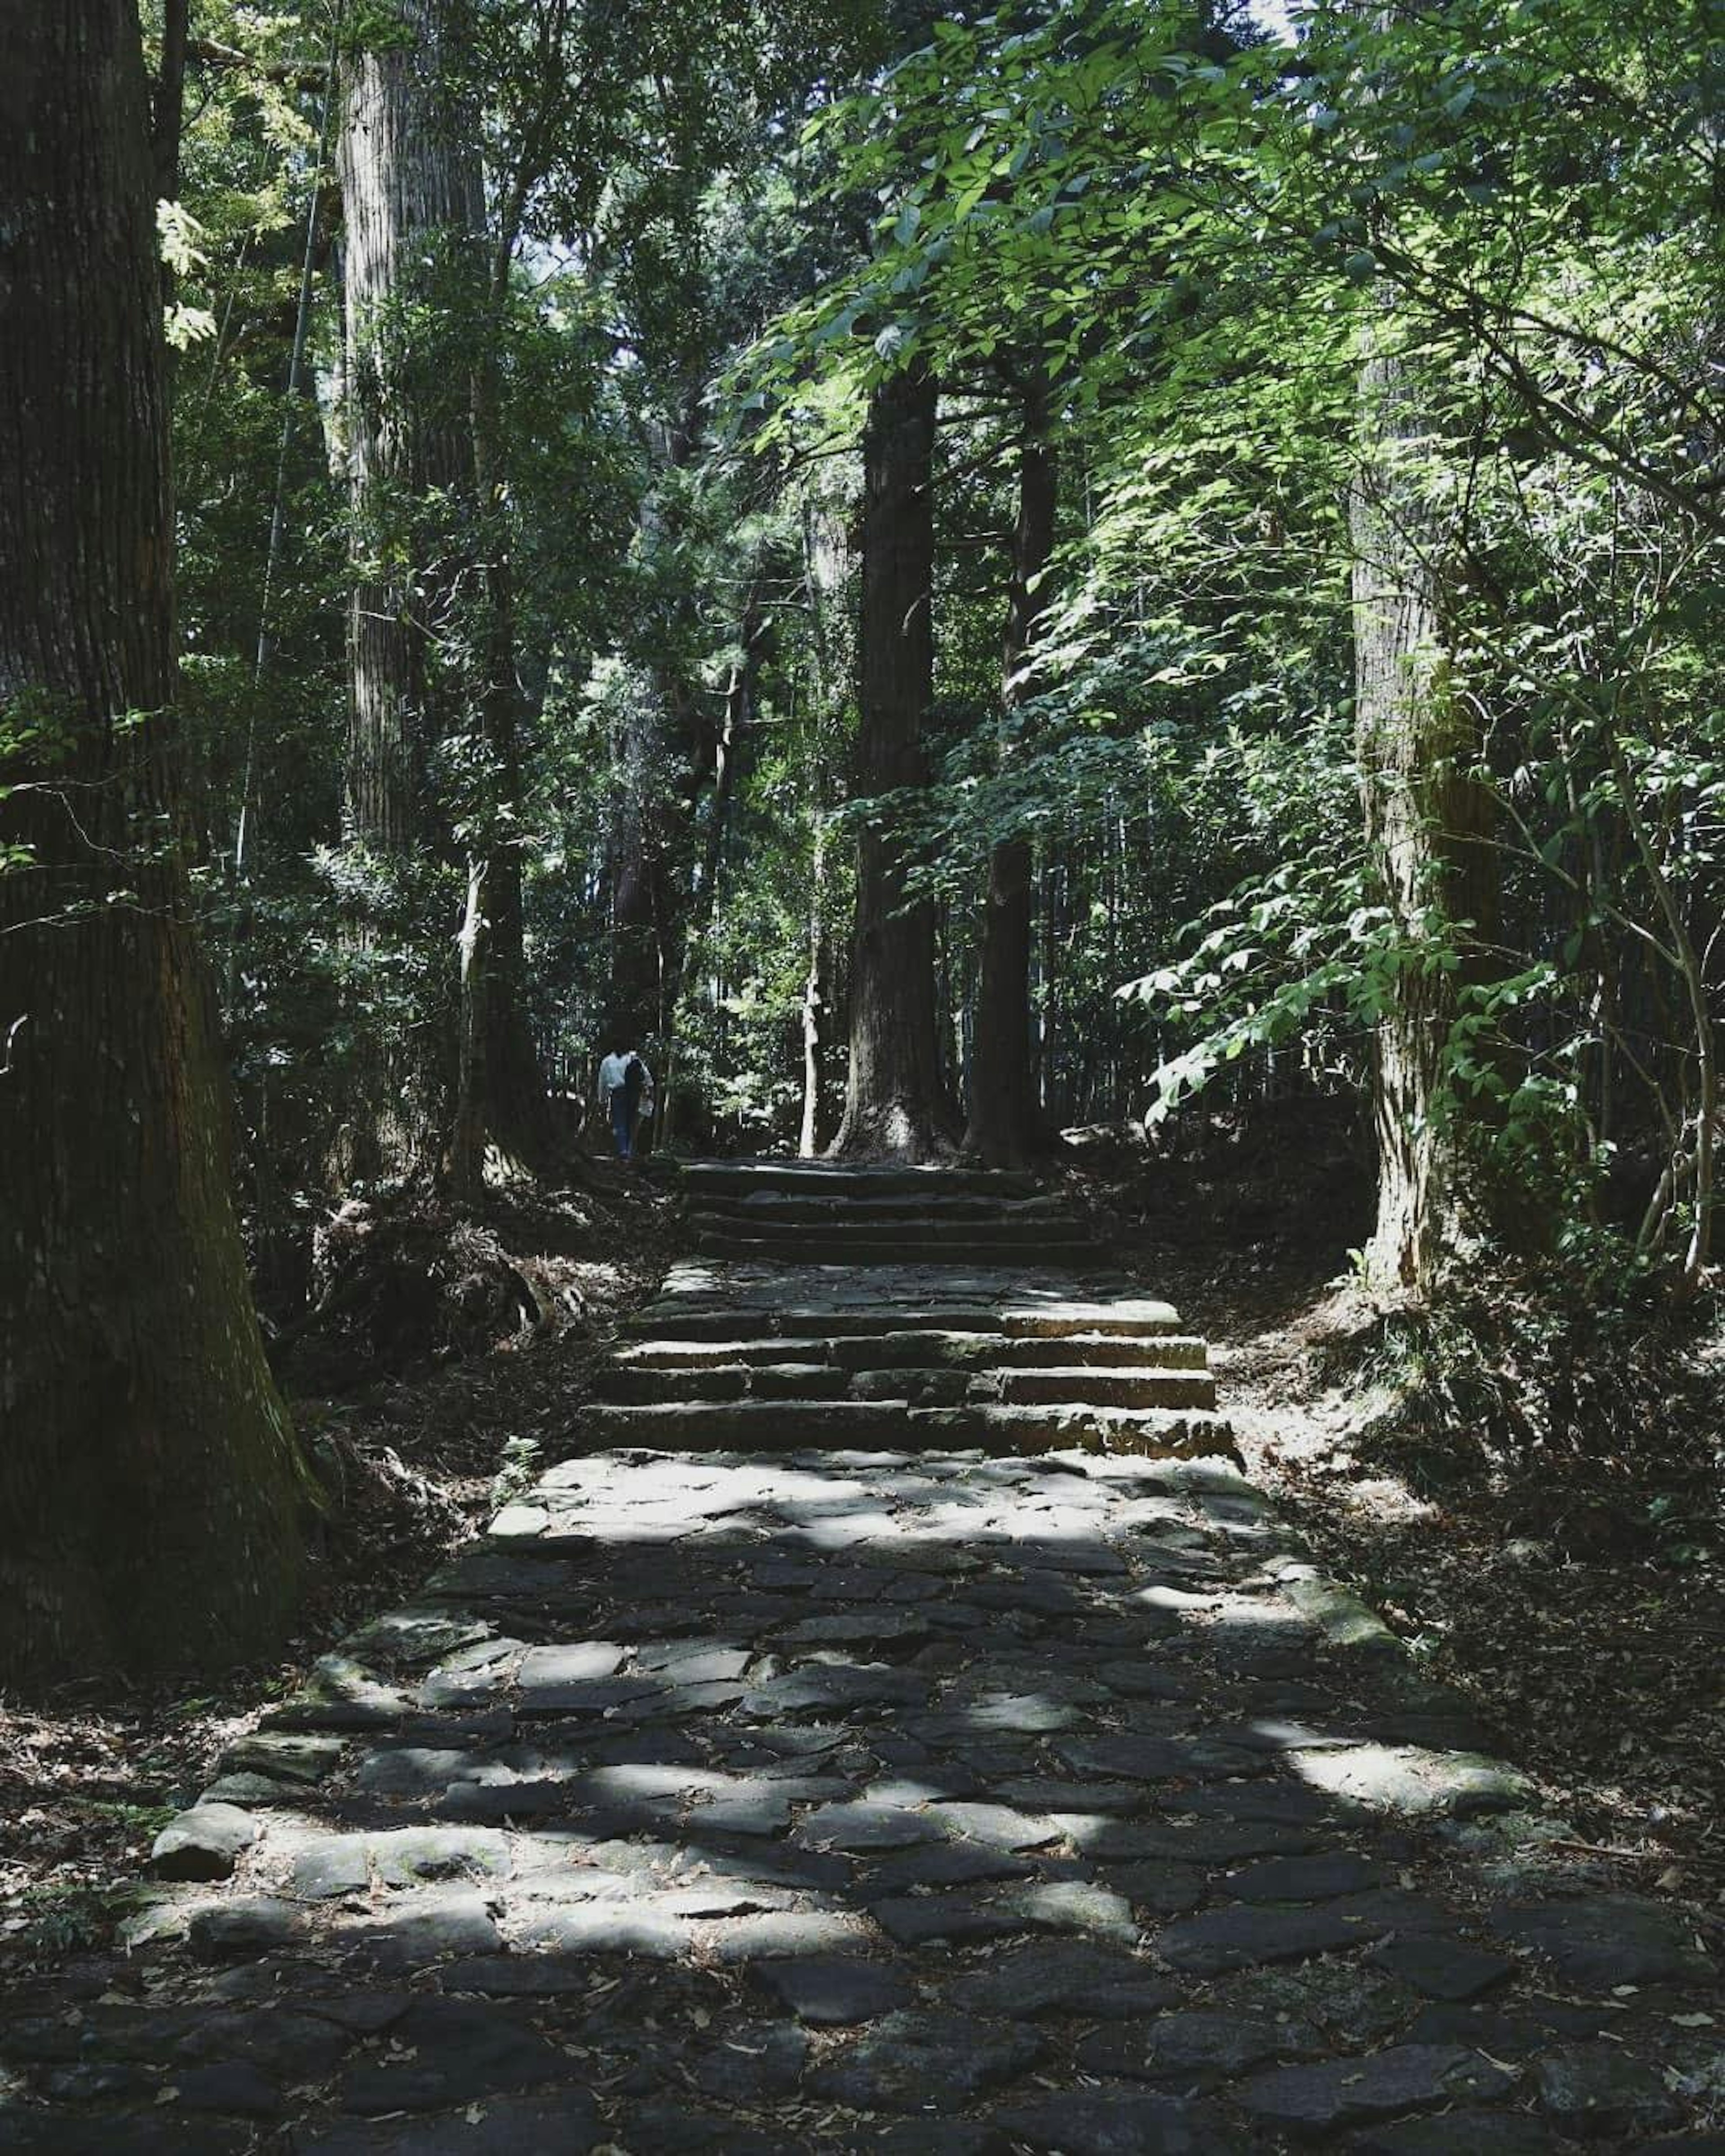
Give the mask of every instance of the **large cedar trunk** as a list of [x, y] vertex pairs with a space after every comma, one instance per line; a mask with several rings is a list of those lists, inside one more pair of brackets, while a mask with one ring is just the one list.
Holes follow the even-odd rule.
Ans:
[[1368, 844], [1385, 904], [1412, 959], [1402, 966], [1375, 1040], [1373, 1109], [1379, 1151], [1378, 1219], [1367, 1254], [1368, 1273], [1381, 1286], [1421, 1296], [1432, 1291], [1476, 1243], [1479, 1209], [1460, 1115], [1445, 1083], [1445, 1063], [1471, 955], [1489, 933], [1497, 912], [1495, 858], [1487, 843], [1490, 797], [1474, 775], [1479, 747], [1463, 701], [1454, 693], [1443, 635], [1436, 560], [1443, 537], [1417, 467], [1438, 448], [1429, 413], [1406, 362], [1376, 341], [1364, 360], [1361, 382], [1361, 456], [1350, 501], [1358, 752]]
[[[860, 660], [860, 725], [855, 791], [865, 799], [926, 783], [922, 726], [932, 697], [932, 465], [938, 390], [927, 369], [914, 364], [883, 384], [875, 394], [865, 433]], [[935, 916], [932, 904], [903, 902], [908, 850], [893, 829], [865, 827], [859, 840], [856, 914], [850, 977], [850, 1064], [845, 1115], [831, 1151], [836, 1155], [920, 1161], [950, 1152], [957, 1131], [941, 1068], [937, 1007]]]
[[0, 1152], [7, 1176], [0, 1260], [0, 1684], [107, 1669], [233, 1660], [267, 1646], [292, 1608], [300, 1573], [300, 1510], [309, 1486], [263, 1354], [229, 1192], [226, 1091], [189, 921], [186, 829], [173, 721], [172, 524], [150, 121], [136, 8], [128, 0], [47, 8], [6, 0], [0, 11], [8, 64], [0, 89], [0, 198], [11, 205], [0, 275], [0, 778], [7, 787], [0, 872]]
[[475, 506], [472, 426], [462, 371], [441, 365], [404, 316], [417, 299], [449, 303], [475, 275], [484, 203], [471, 119], [451, 105], [445, 79], [447, 32], [443, 0], [402, 0], [401, 17], [413, 39], [352, 52], [342, 61], [340, 172], [345, 218], [346, 381], [354, 572], [350, 609], [350, 723], [343, 834], [352, 858], [350, 938], [361, 965], [429, 947], [437, 954], [414, 1008], [372, 1024], [358, 1056], [338, 1165], [346, 1176], [411, 1175], [432, 1167], [451, 1112], [457, 1061], [454, 989], [444, 959], [456, 922], [429, 917], [427, 865], [450, 850], [429, 778], [432, 751], [458, 717], [467, 685], [441, 649], [454, 627]]
[[[1029, 838], [1014, 834], [990, 849], [970, 1063], [968, 1113], [963, 1149], [991, 1167], [1019, 1167], [1049, 1147], [1049, 1131], [1039, 1102], [1034, 1058], [1030, 988], [1033, 938], [1033, 858]], [[1038, 619], [1047, 603], [1045, 575], [1053, 551], [1058, 470], [1050, 437], [1046, 385], [1036, 381], [1024, 391], [1019, 507], [1014, 536], [1011, 582], [1003, 653], [1004, 761], [1015, 753], [1010, 729], [1028, 694], [1027, 666]]]

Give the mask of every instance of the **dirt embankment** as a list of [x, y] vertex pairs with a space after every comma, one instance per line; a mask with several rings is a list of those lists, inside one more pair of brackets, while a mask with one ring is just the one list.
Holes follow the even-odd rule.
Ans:
[[1369, 1163], [1343, 1117], [1282, 1106], [1247, 1116], [1190, 1117], [1174, 1142], [1114, 1141], [1096, 1166], [1137, 1268], [1211, 1339], [1223, 1401], [1238, 1425], [1250, 1472], [1278, 1496], [1327, 1564], [1385, 1614], [1439, 1676], [1460, 1687], [1576, 1830], [1577, 1857], [1642, 1890], [1675, 1892], [1725, 1918], [1725, 1327], [1718, 1301], [1681, 1314], [1654, 1302], [1610, 1307], [1555, 1282], [1497, 1270], [1436, 1317], [1384, 1306], [1361, 1292], [1351, 1258], [1370, 1228]]

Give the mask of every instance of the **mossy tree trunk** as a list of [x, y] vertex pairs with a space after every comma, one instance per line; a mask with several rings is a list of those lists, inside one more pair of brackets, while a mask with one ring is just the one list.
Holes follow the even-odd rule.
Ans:
[[230, 1661], [269, 1646], [296, 1599], [306, 1478], [263, 1353], [230, 1195], [227, 1097], [189, 918], [186, 829], [173, 711], [172, 534], [150, 110], [136, 8], [127, 0], [44, 8], [3, 0], [6, 75], [0, 90], [0, 195], [11, 207], [0, 270], [0, 779], [8, 788], [0, 834], [0, 1149], [7, 1188], [0, 1239], [0, 1685], [94, 1671]]
[[350, 715], [344, 821], [349, 941], [356, 957], [358, 1047], [338, 1168], [347, 1178], [434, 1171], [454, 1112], [460, 988], [448, 958], [458, 925], [429, 870], [453, 860], [447, 804], [437, 798], [435, 752], [469, 722], [475, 478], [469, 375], [459, 341], [475, 327], [482, 275], [483, 191], [472, 118], [449, 88], [449, 31], [444, 0], [400, 0], [401, 38], [349, 51], [341, 64], [339, 163], [345, 221], [346, 405], [353, 567], [349, 621]]
[[[865, 799], [921, 787], [927, 777], [923, 731], [933, 691], [932, 567], [933, 564], [932, 468], [937, 398], [936, 379], [923, 366], [913, 362], [875, 390], [865, 432], [860, 638], [860, 726], [854, 792]], [[935, 911], [931, 902], [904, 902], [910, 850], [890, 825], [867, 825], [860, 837], [850, 1004], [850, 1058], [845, 1116], [831, 1150], [835, 1155], [921, 1161], [950, 1153], [958, 1133], [941, 1064], [937, 998]]]
[[1431, 459], [1445, 449], [1416, 372], [1394, 350], [1393, 317], [1375, 322], [1360, 376], [1360, 456], [1350, 499], [1357, 745], [1368, 844], [1381, 891], [1404, 954], [1374, 1040], [1373, 1113], [1378, 1146], [1378, 1208], [1366, 1267], [1377, 1286], [1420, 1296], [1430, 1294], [1476, 1245], [1481, 1214], [1477, 1160], [1466, 1143], [1467, 1103], [1455, 1096], [1447, 1066], [1465, 983], [1474, 977], [1497, 914], [1496, 856], [1489, 844], [1491, 795], [1477, 778], [1480, 743], [1464, 700], [1455, 692], [1444, 633], [1441, 602], [1442, 517], [1434, 506]]

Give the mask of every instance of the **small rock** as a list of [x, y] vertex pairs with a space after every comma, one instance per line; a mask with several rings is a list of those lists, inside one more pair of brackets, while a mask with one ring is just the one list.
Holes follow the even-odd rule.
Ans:
[[223, 2112], [262, 2119], [275, 2118], [282, 2107], [280, 2090], [253, 2065], [244, 2061], [228, 2061], [178, 2071], [175, 2077], [180, 2106], [190, 2111]]
[[386, 1887], [409, 1887], [418, 1883], [464, 1877], [506, 1877], [511, 1867], [508, 1845], [501, 1835], [433, 1827], [410, 1829], [376, 1836], [372, 1846], [379, 1879]]
[[861, 1801], [825, 1804], [812, 1811], [802, 1822], [798, 1836], [814, 1844], [855, 1852], [874, 1851], [892, 1851], [916, 1845], [936, 1839], [942, 1830], [927, 1815], [896, 1806]]
[[1122, 1732], [1062, 1740], [1052, 1748], [1074, 1774], [1116, 1777], [1142, 1782], [1196, 1780], [1262, 1772], [1266, 1763], [1260, 1753], [1205, 1736], [1165, 1737]]
[[301, 1849], [295, 1857], [291, 1876], [292, 1890], [298, 1897], [306, 1900], [339, 1900], [366, 1892], [371, 1884], [367, 1847], [363, 1836], [336, 1836]]
[[1714, 1974], [1712, 1964], [1693, 1946], [1688, 1927], [1676, 1912], [1651, 1901], [1632, 1896], [1604, 1895], [1570, 1900], [1553, 1899], [1527, 1905], [1503, 1904], [1491, 1912], [1491, 1928], [1497, 1934], [1548, 1958], [1571, 1981], [1601, 1985], [1709, 1980]]
[[1344, 2128], [1467, 2098], [1496, 2100], [1513, 2088], [1514, 2076], [1461, 2046], [1394, 2046], [1372, 2055], [1274, 2069], [1248, 2082], [1235, 2094], [1243, 2109], [1266, 2123], [1298, 2134], [1327, 2134]]
[[326, 1779], [340, 1763], [346, 1747], [341, 1738], [260, 1731], [238, 1742], [223, 1755], [219, 1763], [227, 1773], [258, 1775], [275, 1781], [310, 1785]]
[[1541, 2107], [1561, 2132], [1578, 2138], [1646, 2133], [1681, 2123], [1683, 2108], [1655, 2067], [1609, 2045], [1570, 2045], [1548, 2051], [1532, 2065]]
[[488, 1530], [490, 1538], [501, 1542], [535, 1538], [551, 1525], [552, 1514], [542, 1507], [516, 1503], [504, 1506], [494, 1517]]
[[201, 1802], [172, 1822], [156, 1839], [151, 1851], [151, 1869], [162, 1878], [207, 1881], [230, 1877], [241, 1853], [257, 1841], [262, 1829], [249, 1812], [223, 1802]]
[[294, 1946], [302, 1936], [305, 1922], [299, 1911], [287, 1902], [265, 1897], [212, 1904], [196, 1912], [191, 1918], [188, 1937], [193, 1952], [202, 1958], [252, 1958]]
[[718, 1963], [732, 1965], [787, 1957], [803, 1957], [856, 1948], [866, 1943], [860, 1918], [847, 1912], [798, 1910], [788, 1910], [744, 1917], [716, 1929], [711, 1949]]
[[1144, 1962], [1117, 1949], [1086, 1944], [1053, 1943], [1021, 1948], [973, 1967], [952, 1982], [949, 1995], [953, 2005], [967, 2013], [1016, 2020], [1056, 2012], [1101, 2019], [1129, 2020], [1157, 2013], [1177, 2003], [1180, 1994]]
[[425, 1895], [403, 1898], [383, 1919], [363, 1922], [338, 1935], [343, 1945], [351, 1944], [358, 1953], [394, 1968], [412, 1969], [453, 1955], [488, 1954], [497, 1952], [502, 1942], [485, 1899], [476, 1894]]
[[809, 2077], [815, 2094], [860, 2108], [917, 2112], [959, 2108], [983, 2092], [1034, 2067], [1044, 2054], [1044, 2041], [1029, 2030], [1001, 2030], [954, 2015], [902, 2013], [887, 2017]]
[[960, 1887], [1033, 1876], [1034, 1867], [1024, 1860], [1002, 1851], [961, 1840], [925, 1847], [875, 1868], [871, 1874], [872, 1887], [883, 1896], [901, 1894], [916, 1887]]
[[[628, 1954], [664, 1962], [683, 1958], [692, 1949], [693, 1931], [689, 1919], [626, 1903], [595, 1902], [574, 1906], [522, 1910], [514, 1920], [517, 1946], [540, 1954]], [[495, 1938], [491, 1947], [470, 1949], [482, 1953], [495, 1949]]]
[[729, 2019], [721, 2045], [696, 2053], [691, 2061], [693, 2079], [703, 2095], [726, 2102], [748, 2103], [789, 2092], [796, 2085], [808, 2059], [810, 2041], [804, 2029], [779, 2022], [749, 2024]]
[[1105, 1887], [1081, 1881], [1056, 1881], [1031, 1884], [1009, 1889], [997, 1897], [997, 1906], [1024, 1928], [1037, 1931], [1084, 1933], [1093, 1937], [1113, 1939], [1127, 1947], [1136, 1943], [1139, 1930], [1127, 1900]]
[[1376, 1927], [1350, 1920], [1333, 1906], [1288, 1910], [1240, 1906], [1217, 1909], [1166, 1926], [1154, 1938], [1157, 1953], [1173, 1966], [1201, 1975], [1212, 1975], [1263, 1964], [1298, 1959], [1365, 1943], [1391, 1928], [1387, 1922]]
[[935, 1942], [969, 1943], [1002, 1938], [1030, 1928], [1024, 1920], [996, 1901], [986, 1897], [956, 1892], [887, 1897], [870, 1904], [870, 1913], [890, 1936], [903, 1944], [916, 1946]]
[[1399, 1939], [1378, 1948], [1370, 1958], [1373, 1964], [1427, 1996], [1451, 2002], [1470, 2001], [1512, 1974], [1512, 1964], [1499, 1955], [1443, 1936]]
[[398, 2055], [360, 2064], [350, 2070], [341, 2086], [342, 2109], [367, 2116], [443, 2108], [568, 2076], [570, 2063], [564, 2053], [499, 2007], [470, 2001], [426, 1998], [417, 2000], [394, 2025], [393, 2038]]
[[254, 1772], [234, 1772], [222, 1774], [203, 1791], [199, 1800], [200, 1807], [217, 1804], [236, 1807], [288, 1805], [301, 1801], [303, 1790], [292, 1783]]
[[1153, 1860], [1106, 1867], [1107, 1883], [1127, 1897], [1135, 1909], [1158, 1917], [1178, 1917], [1195, 1907], [1207, 1897], [1208, 1881], [1205, 1872], [1197, 1866]]
[[803, 2021], [817, 2026], [853, 2025], [909, 2006], [914, 1997], [912, 1986], [898, 1971], [879, 1964], [842, 1955], [788, 1956], [760, 1962], [754, 1973], [757, 1979]]
[[1249, 1866], [1228, 1878], [1227, 1892], [1242, 1900], [1250, 1902], [1314, 1902], [1363, 1891], [1387, 1882], [1386, 1868], [1349, 1851], [1341, 1852], [1274, 1858]]
[[1310, 2025], [1209, 2011], [1188, 2011], [1163, 2015], [1128, 2031], [1100, 2031], [1086, 2039], [1076, 2053], [1078, 2064], [1087, 2071], [1196, 2086], [1233, 2079], [1271, 2061], [1312, 2055], [1322, 2049], [1320, 2037]]
[[1363, 1743], [1343, 1750], [1300, 1750], [1291, 1755], [1302, 1778], [1319, 1789], [1355, 1804], [1406, 1816], [1442, 1815], [1463, 1819], [1486, 1812], [1509, 1810], [1526, 1804], [1532, 1790], [1528, 1779], [1502, 1761], [1481, 1754]]
[[561, 1645], [531, 1648], [523, 1657], [516, 1677], [522, 1694], [536, 1694], [566, 1686], [613, 1677], [621, 1668], [625, 1658], [625, 1648], [614, 1642], [593, 1640]]
[[1029, 1816], [1005, 1805], [965, 1801], [935, 1804], [927, 1815], [938, 1830], [988, 1847], [1013, 1853], [1045, 1846], [1060, 1839], [1060, 1830], [1050, 1818]]
[[[1329, 2033], [1332, 2041], [1362, 2046], [1384, 2041], [1404, 2030], [1410, 1999], [1406, 1989], [1387, 1976], [1362, 1964], [1337, 1958], [1252, 1968], [1211, 1987], [1209, 2004], [1256, 2017], [1309, 2022]], [[1460, 2034], [1406, 2040], [1467, 2043], [1470, 2040]], [[1473, 2048], [1496, 2049], [1476, 2042]]]

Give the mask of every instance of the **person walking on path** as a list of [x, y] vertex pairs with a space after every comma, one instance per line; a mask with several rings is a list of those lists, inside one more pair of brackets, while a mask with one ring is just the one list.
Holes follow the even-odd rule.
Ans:
[[598, 1070], [598, 1090], [601, 1101], [608, 1106], [615, 1152], [619, 1159], [628, 1161], [633, 1158], [635, 1128], [643, 1094], [652, 1088], [651, 1073], [634, 1049], [619, 1043], [603, 1059]]

